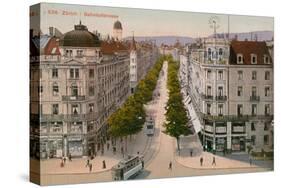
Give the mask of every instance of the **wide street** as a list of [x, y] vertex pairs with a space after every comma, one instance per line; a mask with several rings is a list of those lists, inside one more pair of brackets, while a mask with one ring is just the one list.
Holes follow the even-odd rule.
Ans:
[[[233, 163], [234, 165], [229, 168], [221, 165], [221, 168], [215, 168], [210, 165], [205, 168], [198, 168], [195, 164], [199, 164], [199, 160], [198, 156], [202, 155], [206, 157], [209, 155], [212, 157], [209, 153], [204, 153], [202, 152], [197, 156], [190, 158], [188, 155], [179, 157], [176, 150], [175, 138], [169, 136], [162, 132], [164, 129], [163, 124], [165, 120], [165, 105], [168, 99], [168, 92], [166, 83], [167, 79], [167, 71], [168, 63], [164, 61], [163, 68], [163, 74], [160, 74], [158, 82], [156, 87], [154, 100], [145, 106], [147, 114], [152, 115], [155, 119], [155, 134], [151, 137], [147, 137], [143, 131], [133, 137], [131, 141], [128, 144], [128, 154], [136, 154], [138, 151], [144, 155], [145, 169], [133, 179], [147, 179], [156, 178], [175, 177], [222, 174], [254, 172], [268, 171], [272, 168], [257, 166], [251, 166], [244, 162], [235, 164], [231, 159], [220, 157], [218, 163], [225, 164]], [[41, 182], [43, 185], [47, 183], [52, 184], [78, 183], [83, 182], [91, 182], [112, 181], [110, 168], [123, 158], [118, 152], [115, 156], [109, 149], [103, 156], [97, 156], [93, 161], [93, 172], [89, 173], [88, 168], [85, 168], [85, 159], [75, 159], [67, 164], [66, 165], [65, 169], [60, 169], [58, 164], [60, 160], [58, 159], [52, 161], [50, 160], [44, 161], [41, 165], [43, 171], [41, 171]], [[106, 160], [107, 164], [108, 164], [106, 169], [102, 169], [101, 164], [101, 160]], [[172, 169], [168, 168], [170, 162], [172, 162]], [[156, 95], [160, 92], [160, 96]], [[66, 171], [67, 167], [70, 169]]]

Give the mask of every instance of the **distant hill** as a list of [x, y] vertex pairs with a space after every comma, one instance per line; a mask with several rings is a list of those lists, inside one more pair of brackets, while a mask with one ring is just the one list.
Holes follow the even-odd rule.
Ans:
[[[172, 45], [176, 43], [178, 41], [177, 40], [182, 44], [191, 43], [195, 42], [196, 38], [194, 38], [187, 36], [152, 36], [148, 37], [140, 36], [135, 36], [135, 40], [137, 41], [154, 40], [156, 41], [157, 46], [159, 46], [163, 43], [167, 45]], [[255, 31], [253, 32], [231, 33], [230, 34], [230, 39], [233, 39], [237, 35], [238, 40], [240, 40], [244, 41], [245, 39], [250, 40], [255, 40], [256, 37], [258, 41], [265, 41], [272, 40], [272, 39], [274, 35], [273, 31]], [[222, 37], [226, 34], [222, 33], [218, 33], [217, 35], [220, 37]], [[126, 37], [125, 40], [130, 40], [133, 38], [131, 37]], [[210, 35], [209, 38], [214, 36], [215, 35]]]
[[[234, 33], [230, 33], [230, 39], [236, 38], [235, 37], [237, 34], [237, 39], [241, 41], [243, 41], [247, 39], [248, 40], [255, 40], [257, 38], [258, 41], [265, 41], [272, 40], [272, 39], [274, 35], [273, 31], [255, 31], [253, 32]], [[223, 34], [225, 33], [219, 33], [216, 35], [221, 36], [225, 35]], [[211, 36], [207, 36], [209, 37], [213, 37], [215, 35], [209, 35]]]
[[[182, 44], [190, 43], [194, 42], [194, 39], [191, 37], [185, 36], [187, 37], [181, 36], [154, 36], [146, 37], [140, 36], [136, 36], [134, 37], [136, 41], [154, 40], [156, 41], [156, 45], [159, 46], [163, 43], [168, 45], [172, 45], [176, 43], [177, 41], [177, 40]], [[133, 37], [128, 37], [124, 39], [127, 40], [131, 40], [132, 38]]]

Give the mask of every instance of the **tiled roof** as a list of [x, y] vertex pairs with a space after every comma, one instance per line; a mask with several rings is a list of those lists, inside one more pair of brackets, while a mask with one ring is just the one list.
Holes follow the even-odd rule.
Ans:
[[60, 55], [59, 46], [59, 42], [57, 41], [58, 39], [54, 37], [52, 37], [48, 42], [45, 47], [44, 50], [44, 54], [47, 55]]
[[128, 51], [128, 48], [121, 42], [116, 41], [112, 40], [108, 40], [110, 41], [102, 41], [101, 46], [101, 52], [104, 54], [114, 54], [116, 52], [124, 51]]
[[238, 54], [242, 54], [243, 56], [243, 64], [247, 65], [251, 64], [251, 54], [253, 54], [257, 55], [257, 64], [265, 64], [264, 61], [264, 55], [266, 55], [269, 57], [269, 61], [272, 62], [268, 49], [266, 45], [266, 42], [254, 41], [232, 41], [230, 47], [230, 64], [237, 64], [237, 56]]

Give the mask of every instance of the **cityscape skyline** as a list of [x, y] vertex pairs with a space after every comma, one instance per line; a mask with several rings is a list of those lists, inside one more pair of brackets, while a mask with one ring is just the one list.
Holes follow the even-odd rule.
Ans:
[[[55, 4], [57, 3], [47, 4], [43, 4], [41, 13], [41, 29], [44, 34], [48, 33], [48, 27], [52, 26], [58, 28], [63, 33], [73, 29], [73, 26], [81, 22], [88, 27], [89, 31], [94, 31], [96, 30], [103, 35], [112, 35], [112, 27], [114, 22], [118, 20], [122, 23], [123, 29], [123, 38], [132, 36], [133, 31], [135, 36], [140, 36], [144, 37], [153, 36], [186, 36], [194, 38], [211, 36], [214, 30], [210, 27], [209, 22], [210, 17], [215, 16], [219, 17], [219, 27], [217, 30], [218, 33], [238, 33], [260, 31], [273, 31], [274, 27], [274, 19], [271, 17], [236, 15], [218, 14], [175, 11], [151, 10], [147, 9], [103, 7], [65, 4]], [[169, 27], [169, 31], [164, 28]]]

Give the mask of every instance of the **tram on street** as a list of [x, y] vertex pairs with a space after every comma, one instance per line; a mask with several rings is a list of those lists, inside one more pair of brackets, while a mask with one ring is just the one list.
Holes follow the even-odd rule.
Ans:
[[155, 123], [154, 119], [152, 117], [148, 117], [146, 120], [145, 125], [145, 133], [147, 136], [151, 136], [154, 135], [154, 131]]
[[118, 164], [112, 167], [112, 176], [113, 180], [128, 180], [128, 179], [133, 177], [140, 173], [144, 167], [143, 155], [136, 155], [134, 156], [128, 156], [128, 158], [126, 159], [121, 160]]

